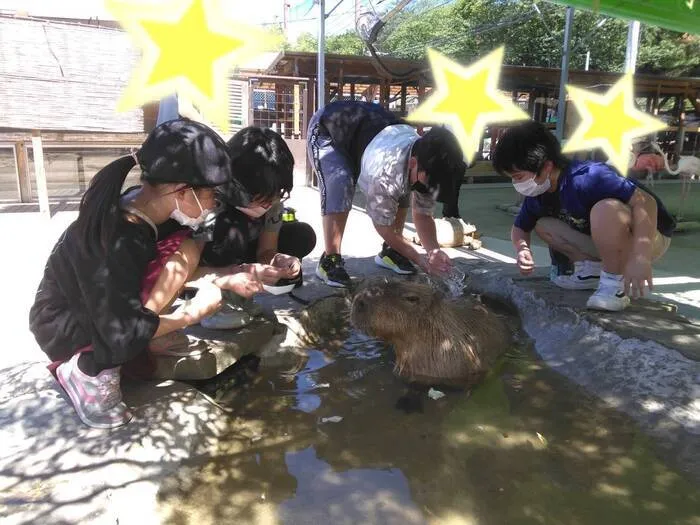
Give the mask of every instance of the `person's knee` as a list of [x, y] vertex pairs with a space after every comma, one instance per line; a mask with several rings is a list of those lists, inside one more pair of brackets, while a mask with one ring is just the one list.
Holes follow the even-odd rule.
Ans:
[[289, 254], [301, 259], [309, 254], [316, 247], [317, 238], [314, 230], [309, 224], [302, 222], [285, 224], [280, 232], [280, 239], [278, 248], [280, 252]]
[[607, 198], [599, 201], [595, 204], [591, 210], [591, 221], [598, 217], [603, 217], [608, 218], [611, 216], [615, 217], [616, 216], [623, 217], [630, 214], [630, 209], [628, 205], [617, 199], [611, 198]]
[[550, 245], [557, 237], [556, 232], [561, 229], [562, 221], [551, 217], [542, 217], [535, 223], [535, 233], [544, 241]]
[[609, 231], [614, 231], [616, 226], [622, 227], [629, 230], [631, 226], [631, 210], [629, 206], [618, 199], [608, 198], [597, 202], [591, 210], [590, 217], [591, 230]]

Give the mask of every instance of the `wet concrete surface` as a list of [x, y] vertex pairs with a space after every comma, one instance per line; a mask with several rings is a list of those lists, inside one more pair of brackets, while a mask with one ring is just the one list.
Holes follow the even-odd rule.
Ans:
[[[393, 408], [404, 387], [392, 374], [392, 353], [357, 335], [296, 353], [302, 304], [288, 296], [260, 296], [260, 303], [291, 327], [282, 352], [270, 352], [250, 385], [222, 393], [214, 404], [190, 386], [168, 381], [124, 385], [125, 397], [138, 417], [124, 429], [106, 433], [83, 428], [44, 367], [43, 357], [25, 328], [26, 313], [48, 251], [70, 216], [60, 214], [48, 222], [29, 214], [22, 228], [4, 228], [5, 247], [25, 254], [26, 261], [4, 259], [0, 270], [13, 277], [6, 292], [17, 300], [4, 313], [7, 352], [0, 359], [0, 437], [5, 445], [0, 456], [0, 515], [5, 523], [438, 523], [479, 524], [700, 523], [697, 450], [700, 401], [696, 323], [677, 317], [662, 303], [638, 302], [622, 315], [592, 314], [583, 310], [586, 292], [560, 292], [544, 279], [522, 280], [513, 270], [503, 240], [487, 237], [482, 251], [449, 250], [461, 265], [487, 265], [498, 277], [483, 276], [483, 288], [498, 289], [513, 301], [535, 348], [515, 351], [502, 370], [470, 395], [452, 393], [436, 401], [426, 398], [423, 413], [407, 414]], [[371, 262], [381, 243], [364, 214], [353, 211], [344, 247], [349, 271], [358, 278], [383, 272]], [[294, 293], [309, 302], [338, 292], [317, 282], [313, 273], [321, 245], [304, 262], [306, 285]], [[320, 232], [316, 192], [307, 188], [295, 189], [297, 216]], [[687, 313], [689, 304], [674, 303]]]
[[450, 392], [436, 401], [424, 394], [422, 411], [408, 414], [395, 408], [396, 403], [407, 387], [392, 373], [393, 357], [391, 350], [352, 331], [340, 349], [331, 340], [308, 352], [308, 358], [293, 375], [282, 369], [266, 369], [246, 387], [233, 390], [220, 401], [232, 409], [229, 432], [221, 435], [220, 448], [207, 462], [189, 462], [161, 492], [165, 523], [218, 523], [225, 522], [299, 524], [334, 523], [421, 524], [494, 524], [693, 523], [700, 518], [700, 502], [697, 485], [659, 459], [652, 444], [629, 418], [606, 406], [537, 360], [526, 342], [511, 348], [499, 368], [481, 385], [471, 392]]

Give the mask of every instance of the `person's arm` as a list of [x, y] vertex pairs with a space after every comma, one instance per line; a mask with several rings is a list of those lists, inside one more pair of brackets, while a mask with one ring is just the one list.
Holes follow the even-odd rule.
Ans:
[[279, 236], [279, 231], [263, 231], [260, 235], [256, 255], [256, 259], [259, 263], [269, 265], [277, 253]]
[[417, 233], [422, 245], [426, 252], [424, 269], [429, 273], [439, 275], [449, 271], [453, 264], [449, 256], [441, 249], [437, 239], [436, 228], [434, 217], [434, 212], [436, 201], [434, 194], [425, 194], [414, 191], [411, 194], [413, 218]]
[[426, 260], [423, 254], [414, 248], [412, 244], [405, 239], [402, 234], [397, 233], [394, 229], [393, 225], [381, 225], [374, 223], [375, 229], [391, 248], [395, 250], [415, 264], [424, 269], [426, 268]]
[[529, 231], [526, 231], [514, 224], [511, 230], [511, 239], [517, 254], [516, 262], [521, 274], [524, 275], [529, 275], [534, 271], [535, 265], [534, 258], [530, 247], [531, 235]]
[[519, 227], [513, 224], [511, 231], [511, 240], [515, 249], [517, 254], [522, 248], [530, 249], [531, 237], [531, 233], [525, 231]]
[[632, 250], [624, 271], [625, 292], [635, 297], [643, 296], [645, 283], [649, 285], [649, 290], [653, 290], [652, 273], [652, 259], [653, 241], [656, 230], [658, 208], [655, 198], [637, 187], [628, 202], [631, 209], [632, 219]]
[[437, 240], [435, 221], [432, 214], [423, 213], [414, 207], [413, 214], [414, 223], [419, 238], [423, 247], [426, 251], [426, 255], [420, 255], [421, 262], [420, 266], [427, 272], [433, 274], [441, 274], [450, 270], [453, 264], [448, 255], [442, 250]]
[[652, 245], [656, 230], [658, 209], [656, 201], [653, 197], [641, 189], [637, 188], [628, 202], [632, 213], [633, 254], [640, 255], [650, 259], [652, 254]]
[[155, 338], [179, 330], [183, 329], [199, 321], [202, 318], [197, 319], [188, 311], [184, 308], [178, 308], [175, 312], [168, 314], [161, 314], [159, 317], [159, 323], [158, 328], [153, 336]]
[[425, 250], [429, 252], [433, 250], [440, 249], [437, 238], [436, 228], [434, 218], [430, 215], [418, 212], [414, 208], [413, 219], [417, 234]]

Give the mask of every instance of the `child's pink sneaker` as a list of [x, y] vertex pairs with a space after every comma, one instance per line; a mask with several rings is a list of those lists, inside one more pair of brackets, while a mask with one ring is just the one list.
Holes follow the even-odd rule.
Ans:
[[132, 414], [123, 402], [120, 387], [120, 367], [104, 370], [94, 377], [88, 376], [78, 368], [78, 359], [81, 354], [76, 354], [68, 361], [60, 365], [55, 371], [59, 382], [69, 396], [78, 415], [82, 422], [91, 427], [104, 429], [117, 427], [125, 424], [132, 418]]

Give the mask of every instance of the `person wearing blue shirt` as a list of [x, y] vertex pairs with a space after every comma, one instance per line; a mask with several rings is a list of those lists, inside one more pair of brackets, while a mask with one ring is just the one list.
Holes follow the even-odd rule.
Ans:
[[594, 294], [588, 299], [587, 308], [619, 312], [629, 305], [631, 297], [643, 297], [645, 285], [652, 289], [652, 264], [667, 251], [676, 222], [658, 197], [640, 183], [624, 177], [611, 166], [604, 163], [587, 161], [570, 161], [562, 155], [560, 144], [554, 135], [540, 123], [529, 121], [508, 129], [496, 145], [492, 162], [496, 171], [511, 178], [514, 186], [525, 198], [511, 231], [511, 238], [517, 253], [517, 265], [524, 276], [534, 271], [534, 260], [530, 246], [532, 230], [554, 250], [567, 256], [574, 264], [573, 275], [558, 275], [553, 281], [557, 286], [567, 289], [595, 289]]

